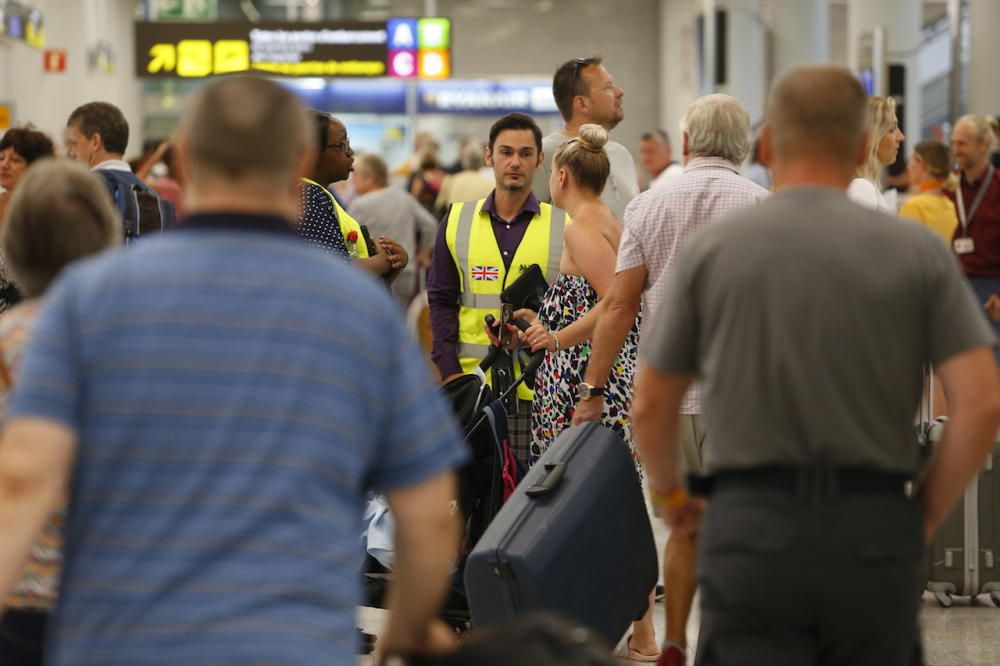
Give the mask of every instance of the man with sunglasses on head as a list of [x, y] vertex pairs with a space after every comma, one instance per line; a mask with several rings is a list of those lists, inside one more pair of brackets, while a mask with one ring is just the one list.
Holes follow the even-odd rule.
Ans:
[[353, 170], [354, 156], [344, 124], [328, 113], [313, 110], [309, 112], [315, 124], [317, 143], [317, 158], [309, 177], [303, 179], [300, 202], [298, 233], [302, 238], [336, 256], [347, 258], [378, 276], [386, 276], [391, 282], [408, 263], [408, 255], [400, 244], [385, 236], [374, 239], [375, 253], [370, 253], [359, 222], [349, 215], [327, 188], [332, 183], [346, 180]]
[[[564, 120], [564, 128], [543, 138], [542, 150], [546, 158], [533, 179], [533, 191], [540, 202], [552, 202], [549, 187], [552, 159], [560, 145], [577, 136], [579, 126], [590, 123], [597, 124], [610, 131], [625, 118], [622, 105], [623, 92], [603, 65], [600, 55], [587, 58], [577, 58], [564, 63], [556, 70], [553, 80], [553, 94], [558, 108]], [[610, 141], [604, 146], [612, 168], [601, 198], [619, 220], [623, 219], [626, 206], [639, 192], [635, 163], [627, 148], [616, 142]]]

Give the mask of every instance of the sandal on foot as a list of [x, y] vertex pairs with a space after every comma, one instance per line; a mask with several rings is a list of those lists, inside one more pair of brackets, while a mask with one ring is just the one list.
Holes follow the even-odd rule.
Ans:
[[627, 639], [623, 643], [615, 652], [615, 656], [619, 658], [634, 662], [651, 663], [657, 662], [660, 656], [659, 652], [652, 655], [646, 655], [631, 647], [631, 642], [632, 634], [629, 634]]

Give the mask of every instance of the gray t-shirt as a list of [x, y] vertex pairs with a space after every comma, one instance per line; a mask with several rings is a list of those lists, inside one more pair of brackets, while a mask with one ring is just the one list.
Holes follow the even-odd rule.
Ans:
[[[616, 142], [610, 141], [604, 146], [610, 162], [610, 174], [601, 197], [604, 202], [612, 211], [619, 221], [623, 220], [626, 206], [639, 192], [638, 177], [634, 161], [627, 148]], [[551, 203], [549, 183], [553, 158], [557, 149], [572, 137], [567, 136], [560, 131], [544, 137], [542, 143], [544, 158], [542, 165], [535, 173], [532, 186], [535, 196], [542, 202]]]
[[400, 243], [409, 255], [410, 260], [403, 272], [408, 273], [416, 270], [415, 252], [417, 235], [421, 236], [421, 245], [429, 246], [433, 244], [437, 229], [437, 220], [408, 193], [398, 187], [392, 186], [361, 195], [351, 202], [349, 212], [358, 222], [367, 226], [373, 238], [385, 235]]
[[913, 427], [926, 362], [937, 364], [961, 352], [995, 343], [994, 335], [948, 247], [927, 229], [863, 208], [833, 188], [803, 187], [777, 194], [769, 201], [733, 214], [700, 230], [682, 249], [651, 333], [642, 342], [641, 355], [651, 366], [668, 373], [700, 375], [705, 416], [712, 441], [704, 459], [707, 471], [819, 462], [908, 473], [918, 470], [919, 458]]

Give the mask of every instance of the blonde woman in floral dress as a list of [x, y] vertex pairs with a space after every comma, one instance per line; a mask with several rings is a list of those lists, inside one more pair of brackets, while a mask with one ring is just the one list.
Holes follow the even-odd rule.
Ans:
[[[537, 320], [522, 336], [532, 350], [549, 350], [536, 376], [533, 402], [531, 460], [537, 460], [564, 429], [571, 425], [581, 383], [591, 351], [591, 340], [603, 299], [613, 281], [622, 226], [600, 197], [610, 171], [609, 161], [603, 146], [609, 141], [607, 131], [602, 126], [587, 124], [580, 128], [578, 136], [562, 145], [555, 154], [550, 182], [553, 204], [567, 212], [572, 220], [566, 225], [559, 277], [546, 292]], [[633, 454], [637, 471], [642, 471], [635, 455], [629, 414], [637, 356], [639, 321], [638, 317], [615, 363], [605, 390], [605, 409], [601, 423], [620, 435]], [[659, 653], [650, 614], [635, 624], [626, 648], [629, 658], [635, 661], [655, 661]]]

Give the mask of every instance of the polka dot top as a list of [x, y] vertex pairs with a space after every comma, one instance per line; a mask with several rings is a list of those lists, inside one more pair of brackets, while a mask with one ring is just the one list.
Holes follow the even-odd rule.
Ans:
[[299, 204], [299, 217], [298, 234], [308, 242], [319, 247], [330, 254], [347, 259], [349, 256], [345, 241], [329, 194], [320, 186], [303, 182]]

